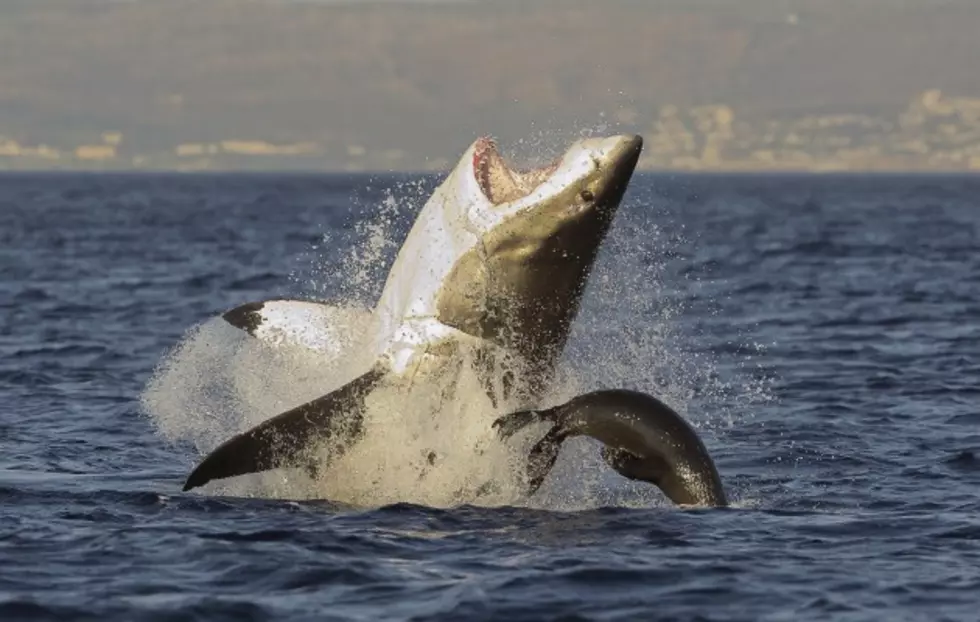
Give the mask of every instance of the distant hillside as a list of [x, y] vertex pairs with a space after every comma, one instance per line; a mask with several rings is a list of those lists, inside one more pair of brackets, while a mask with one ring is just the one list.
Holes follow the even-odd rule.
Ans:
[[385, 3], [325, 4], [248, 0], [170, 0], [100, 3], [77, 0], [16, 1], [0, 4], [0, 168], [351, 168], [418, 169], [445, 167], [477, 134], [495, 133], [507, 147], [529, 134], [549, 146], [596, 126], [642, 132], [660, 146], [648, 151], [644, 166], [668, 168], [980, 168], [980, 145], [970, 97], [980, 97], [980, 2], [877, 0], [748, 0], [740, 2], [614, 0], [447, 3]]

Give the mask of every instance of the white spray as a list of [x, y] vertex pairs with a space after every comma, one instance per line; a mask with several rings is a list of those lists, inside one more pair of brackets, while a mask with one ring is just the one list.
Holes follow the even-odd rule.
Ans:
[[[492, 505], [525, 503], [519, 474], [534, 434], [518, 436], [524, 441], [510, 446], [499, 442], [488, 424], [507, 407], [494, 410], [475, 376], [465, 372], [452, 387], [431, 383], [413, 386], [410, 391], [376, 391], [368, 399], [363, 438], [313, 479], [303, 470], [285, 469], [215, 482], [208, 489], [219, 494], [284, 498], [325, 498], [366, 507], [405, 502], [444, 507], [465, 503]], [[371, 325], [369, 311], [360, 305], [377, 278], [383, 278], [385, 252], [394, 244], [392, 232], [401, 212], [415, 208], [388, 196], [374, 217], [357, 225], [364, 241], [351, 247], [341, 266], [341, 299], [332, 302], [347, 306], [336, 316], [348, 336], [340, 356], [332, 359], [300, 348], [276, 348], [247, 336], [217, 318], [194, 328], [161, 362], [142, 396], [142, 406], [163, 436], [173, 442], [191, 442], [201, 455], [271, 416], [326, 393], [366, 371], [373, 362], [366, 344]], [[546, 406], [562, 402], [581, 392], [598, 388], [625, 387], [650, 391], [685, 415], [695, 387], [704, 396], [730, 394], [730, 388], [712, 379], [712, 364], [683, 351], [675, 339], [672, 318], [682, 310], [664, 305], [662, 292], [664, 237], [654, 223], [625, 214], [627, 210], [642, 209], [642, 200], [624, 204], [597, 262], [552, 395], [545, 397]], [[555, 509], [578, 509], [600, 505], [646, 505], [664, 503], [662, 494], [650, 485], [623, 480], [600, 461], [596, 443], [586, 438], [567, 441], [557, 465], [531, 505]], [[747, 384], [737, 398], [744, 403], [766, 398], [765, 392]], [[698, 428], [731, 418], [731, 412], [720, 411], [709, 421], [692, 421]], [[323, 297], [317, 277], [305, 285], [311, 296]], [[337, 265], [321, 267], [325, 271], [336, 271]], [[418, 186], [417, 203], [425, 201]]]

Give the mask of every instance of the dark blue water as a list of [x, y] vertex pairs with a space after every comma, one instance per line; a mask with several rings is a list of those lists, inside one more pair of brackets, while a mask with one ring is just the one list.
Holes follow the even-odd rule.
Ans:
[[[0, 620], [429, 620], [978, 620], [980, 579], [980, 178], [637, 177], [618, 218], [585, 303], [572, 359], [586, 365], [604, 330], [630, 343], [632, 333], [669, 332], [673, 354], [655, 366], [640, 348], [622, 347], [621, 359], [642, 361], [634, 375], [654, 387], [688, 387], [687, 413], [698, 422], [736, 506], [723, 510], [680, 510], [668, 504], [600, 504], [574, 511], [521, 507], [431, 508], [407, 504], [363, 509], [322, 501], [219, 497], [178, 492], [199, 455], [188, 446], [164, 442], [139, 404], [141, 392], [161, 359], [189, 328], [242, 301], [340, 288], [343, 276], [322, 268], [367, 234], [356, 223], [372, 219], [388, 188], [417, 199], [418, 191], [394, 177], [180, 176], [5, 176], [0, 188]], [[633, 265], [652, 266], [659, 277], [631, 296], [649, 302], [649, 318], [618, 314], [614, 284]], [[404, 232], [417, 203], [407, 199], [393, 229]]]

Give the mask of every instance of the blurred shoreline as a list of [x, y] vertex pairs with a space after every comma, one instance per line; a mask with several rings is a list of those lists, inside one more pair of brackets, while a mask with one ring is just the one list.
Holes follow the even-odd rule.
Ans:
[[140, 0], [108, 3], [91, 0], [14, 1], [0, 5], [0, 171], [445, 171], [478, 135], [493, 134], [516, 164], [556, 153], [581, 134], [638, 133], [647, 139], [640, 170], [670, 172], [980, 172], [980, 73], [974, 70], [980, 52], [980, 3], [961, 0], [918, 3], [901, 0], [823, 0], [746, 0], [737, 4], [694, 0], [603, 0], [543, 0], [459, 3], [296, 3], [267, 0]]

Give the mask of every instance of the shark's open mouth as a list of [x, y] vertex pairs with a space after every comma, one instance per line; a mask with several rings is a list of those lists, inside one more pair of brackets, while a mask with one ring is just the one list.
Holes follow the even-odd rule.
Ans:
[[548, 179], [558, 168], [561, 158], [543, 167], [524, 170], [518, 170], [510, 166], [499, 153], [496, 143], [489, 136], [478, 140], [474, 151], [473, 162], [474, 174], [482, 190], [491, 203], [496, 205], [516, 200], [526, 196], [538, 186]]

